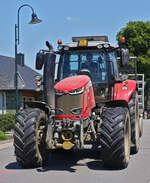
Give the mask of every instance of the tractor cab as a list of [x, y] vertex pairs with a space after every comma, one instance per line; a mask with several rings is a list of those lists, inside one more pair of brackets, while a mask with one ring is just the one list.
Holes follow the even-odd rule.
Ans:
[[105, 101], [110, 100], [112, 87], [115, 81], [117, 81], [119, 77], [117, 62], [117, 52], [118, 46], [109, 43], [108, 41], [108, 37], [106, 36], [89, 36], [85, 37], [74, 37], [72, 38], [72, 42], [65, 45], [62, 45], [62, 43], [59, 39], [58, 44], [58, 49], [60, 54], [60, 58], [58, 68], [57, 77], [57, 81], [61, 81], [65, 78], [78, 75], [88, 75], [92, 81], [94, 92], [96, 103], [100, 101]]

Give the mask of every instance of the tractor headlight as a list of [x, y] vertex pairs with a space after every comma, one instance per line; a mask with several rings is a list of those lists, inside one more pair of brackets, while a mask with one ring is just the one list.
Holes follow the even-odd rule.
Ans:
[[62, 115], [63, 114], [63, 110], [59, 108], [56, 108], [55, 111], [56, 115]]
[[74, 90], [71, 90], [69, 93], [70, 95], [74, 95], [83, 93], [84, 89], [84, 87], [79, 88]]
[[82, 108], [73, 108], [71, 111], [72, 114], [77, 115], [81, 115], [82, 111]]
[[63, 92], [59, 90], [55, 90], [55, 94], [58, 95], [63, 95], [64, 93]]

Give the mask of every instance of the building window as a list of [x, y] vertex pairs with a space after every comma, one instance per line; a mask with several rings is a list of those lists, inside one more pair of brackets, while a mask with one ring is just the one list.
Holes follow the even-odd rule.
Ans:
[[0, 92], [0, 114], [5, 114], [6, 112], [6, 96], [5, 92]]

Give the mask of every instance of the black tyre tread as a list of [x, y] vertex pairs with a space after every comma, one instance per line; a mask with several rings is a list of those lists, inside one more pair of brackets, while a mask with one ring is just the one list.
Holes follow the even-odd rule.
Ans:
[[136, 92], [134, 92], [129, 102], [129, 109], [131, 124], [131, 139], [135, 144], [135, 102]]
[[19, 123], [16, 123], [15, 127], [14, 128], [15, 133], [18, 133], [20, 137], [23, 137], [24, 133], [22, 128], [20, 127]]
[[17, 158], [18, 163], [21, 164], [22, 164], [23, 161], [24, 163], [24, 154], [22, 149], [23, 149], [24, 144], [22, 140], [23, 135], [24, 121], [27, 116], [28, 112], [28, 110], [24, 110], [19, 113], [18, 114], [16, 117], [16, 123], [14, 129], [14, 135], [13, 133], [14, 140], [15, 154]]
[[140, 121], [140, 134], [139, 132], [140, 139], [142, 137], [143, 133], [143, 118], [139, 119]]
[[130, 100], [129, 103], [129, 111], [130, 115], [131, 127], [131, 140], [134, 145], [131, 147], [131, 154], [136, 154], [138, 152], [139, 148], [140, 147], [136, 147], [136, 132], [135, 125], [136, 121], [135, 112], [136, 109], [135, 108], [136, 94], [136, 90], [132, 95]]
[[15, 149], [16, 159], [21, 166], [25, 168], [31, 168], [41, 166], [43, 165], [44, 161], [43, 159], [39, 159], [38, 154], [38, 152], [36, 148], [36, 142], [35, 138], [36, 132], [35, 133], [36, 126], [36, 122], [38, 119], [40, 114], [45, 114], [44, 112], [39, 109], [35, 108], [28, 110], [24, 110], [20, 113], [18, 115], [16, 119], [16, 123], [14, 131], [14, 145]]
[[124, 147], [124, 123], [126, 116], [127, 110], [121, 107], [118, 107], [114, 108], [107, 108], [104, 114], [101, 129], [100, 143], [102, 147], [102, 152], [104, 164], [105, 166], [119, 169], [122, 168], [126, 168], [128, 164], [129, 163], [125, 163], [124, 158], [125, 160]]

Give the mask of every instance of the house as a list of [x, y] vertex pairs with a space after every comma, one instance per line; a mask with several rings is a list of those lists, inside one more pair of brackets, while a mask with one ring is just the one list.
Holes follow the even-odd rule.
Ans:
[[[0, 114], [10, 113], [11, 112], [15, 112], [16, 104], [16, 100], [15, 81], [15, 59], [10, 57], [4, 56], [0, 56]], [[40, 93], [36, 91], [35, 80], [35, 76], [39, 75], [41, 75], [29, 67], [24, 64], [24, 60], [20, 60], [18, 64], [18, 98], [19, 104], [18, 108], [24, 107], [25, 100], [26, 101], [28, 101], [39, 100], [40, 94]]]

